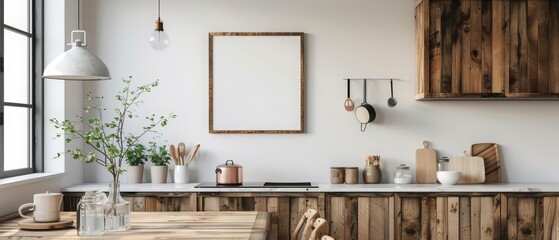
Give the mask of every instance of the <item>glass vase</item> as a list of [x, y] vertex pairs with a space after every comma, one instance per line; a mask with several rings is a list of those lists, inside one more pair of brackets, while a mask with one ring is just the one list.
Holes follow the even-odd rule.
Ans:
[[130, 214], [131, 210], [129, 202], [123, 199], [120, 193], [120, 183], [118, 181], [110, 183], [109, 195], [105, 204], [105, 231], [126, 231], [131, 229], [130, 218]]

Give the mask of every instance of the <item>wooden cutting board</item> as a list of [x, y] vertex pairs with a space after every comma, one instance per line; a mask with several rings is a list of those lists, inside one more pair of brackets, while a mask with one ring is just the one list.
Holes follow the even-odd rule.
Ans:
[[501, 182], [500, 165], [500, 159], [498, 145], [494, 143], [479, 143], [471, 145], [471, 156], [478, 156], [484, 158], [485, 172], [485, 183], [497, 183]]
[[436, 173], [437, 169], [436, 154], [436, 150], [429, 148], [429, 141], [423, 141], [424, 149], [416, 149], [416, 162], [415, 166], [416, 170], [416, 179], [418, 183], [437, 183]]
[[459, 157], [451, 157], [449, 160], [449, 170], [454, 171], [461, 171], [462, 176], [459, 182], [461, 184], [476, 184], [485, 182], [485, 169], [484, 162], [483, 158], [479, 157], [465, 156]]

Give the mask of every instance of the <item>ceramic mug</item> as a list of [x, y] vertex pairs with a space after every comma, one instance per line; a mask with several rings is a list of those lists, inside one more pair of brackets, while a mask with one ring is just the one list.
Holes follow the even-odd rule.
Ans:
[[[24, 218], [32, 218], [36, 222], [55, 222], [59, 221], [60, 217], [60, 207], [62, 200], [63, 194], [59, 193], [49, 193], [48, 191], [44, 193], [33, 194], [33, 203], [27, 203], [20, 206], [18, 210], [20, 216]], [[33, 217], [23, 214], [22, 210], [26, 208], [32, 208], [29, 210], [33, 211]]]

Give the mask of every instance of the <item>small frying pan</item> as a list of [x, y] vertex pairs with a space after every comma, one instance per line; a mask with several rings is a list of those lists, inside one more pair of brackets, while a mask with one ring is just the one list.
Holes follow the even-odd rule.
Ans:
[[376, 114], [375, 110], [371, 105], [366, 102], [366, 97], [367, 83], [366, 85], [367, 80], [365, 78], [363, 81], [363, 99], [364, 99], [360, 106], [356, 108], [355, 115], [357, 119], [361, 124], [361, 131], [363, 132], [366, 130], [367, 124], [375, 120], [376, 116]]

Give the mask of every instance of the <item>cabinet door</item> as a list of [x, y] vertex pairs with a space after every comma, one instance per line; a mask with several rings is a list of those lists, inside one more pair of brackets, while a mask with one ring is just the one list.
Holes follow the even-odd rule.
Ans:
[[461, 0], [457, 1], [437, 0], [422, 0], [416, 6], [416, 21], [417, 99], [442, 98], [497, 98], [501, 97], [514, 98], [536, 98], [559, 99], [559, 2], [555, 0], [513, 0], [493, 1]]
[[390, 194], [379, 195], [375, 196], [372, 194], [365, 195], [347, 194], [336, 196], [326, 196], [326, 217], [329, 221], [329, 229], [328, 234], [336, 239], [394, 239], [394, 197]]
[[395, 197], [395, 212], [397, 217], [396, 222], [396, 239], [499, 239], [499, 235], [501, 216], [500, 195], [494, 196], [478, 196], [474, 197], [466, 196], [416, 197], [400, 196]]
[[506, 218], [503, 218], [503, 224], [507, 224], [501, 232], [501, 239], [559, 239], [558, 225], [559, 213], [559, 197], [545, 196], [538, 197], [527, 195], [519, 195], [503, 194], [503, 206], [506, 210]]
[[324, 217], [324, 207], [322, 194], [279, 194], [271, 195], [256, 193], [214, 193], [208, 194], [200, 193], [198, 200], [198, 209], [201, 211], [268, 211], [271, 215], [271, 229], [269, 239], [289, 239], [291, 234], [299, 221], [307, 209], [312, 208], [318, 210], [320, 215]]

